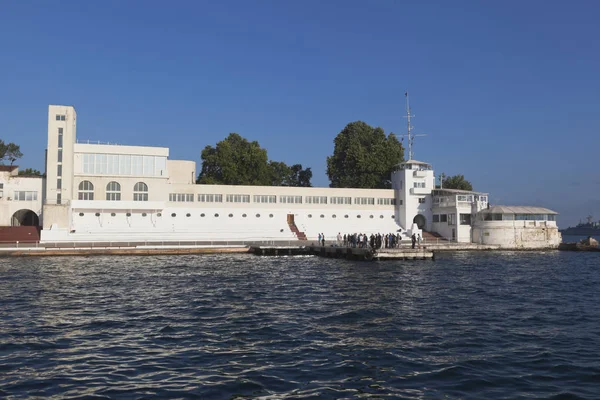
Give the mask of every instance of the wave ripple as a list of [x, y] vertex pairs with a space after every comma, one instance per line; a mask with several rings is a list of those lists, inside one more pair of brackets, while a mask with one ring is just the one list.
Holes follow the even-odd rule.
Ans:
[[593, 254], [546, 252], [445, 253], [434, 262], [355, 262], [307, 257], [258, 258], [245, 255], [0, 259], [0, 397], [11, 399], [39, 397], [107, 399], [120, 398], [260, 399], [385, 398], [557, 398], [600, 398], [600, 366], [597, 350], [600, 346], [600, 276], [596, 268], [598, 261]]

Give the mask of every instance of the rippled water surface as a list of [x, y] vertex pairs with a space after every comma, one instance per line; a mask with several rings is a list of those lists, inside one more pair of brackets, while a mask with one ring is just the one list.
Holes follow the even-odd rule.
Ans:
[[0, 258], [0, 398], [188, 398], [211, 399], [252, 398], [272, 399], [289, 398], [525, 398], [600, 398], [600, 254], [561, 252], [469, 252], [440, 254], [435, 261], [391, 262], [358, 262], [310, 257], [263, 258], [246, 255], [160, 257]]

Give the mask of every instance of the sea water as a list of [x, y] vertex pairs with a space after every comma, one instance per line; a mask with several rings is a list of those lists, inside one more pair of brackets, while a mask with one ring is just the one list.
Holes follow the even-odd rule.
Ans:
[[263, 258], [249, 255], [211, 255], [167, 257], [106, 257], [0, 258], [0, 398], [187, 398], [210, 399], [255, 398], [267, 399], [420, 398], [437, 399], [600, 398], [600, 254], [542, 251], [538, 252], [472, 252], [440, 253], [435, 261], [360, 262], [312, 257]]

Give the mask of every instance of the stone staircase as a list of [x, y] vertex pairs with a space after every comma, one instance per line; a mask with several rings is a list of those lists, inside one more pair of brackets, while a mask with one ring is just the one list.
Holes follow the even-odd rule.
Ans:
[[293, 223], [288, 223], [289, 226], [291, 231], [294, 233], [298, 240], [307, 240], [307, 238], [304, 232], [299, 231], [295, 223], [291, 222]]
[[422, 238], [423, 238], [425, 242], [432, 242], [449, 241], [436, 232], [430, 232], [422, 230]]

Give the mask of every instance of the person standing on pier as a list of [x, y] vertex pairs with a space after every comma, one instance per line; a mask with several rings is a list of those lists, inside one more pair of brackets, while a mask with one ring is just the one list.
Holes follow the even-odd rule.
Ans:
[[417, 237], [417, 243], [419, 248], [421, 247], [421, 243], [422, 239], [420, 233], [419, 233]]
[[413, 233], [411, 237], [412, 243], [412, 249], [416, 248], [415, 247], [416, 241], [416, 237], [414, 233]]

